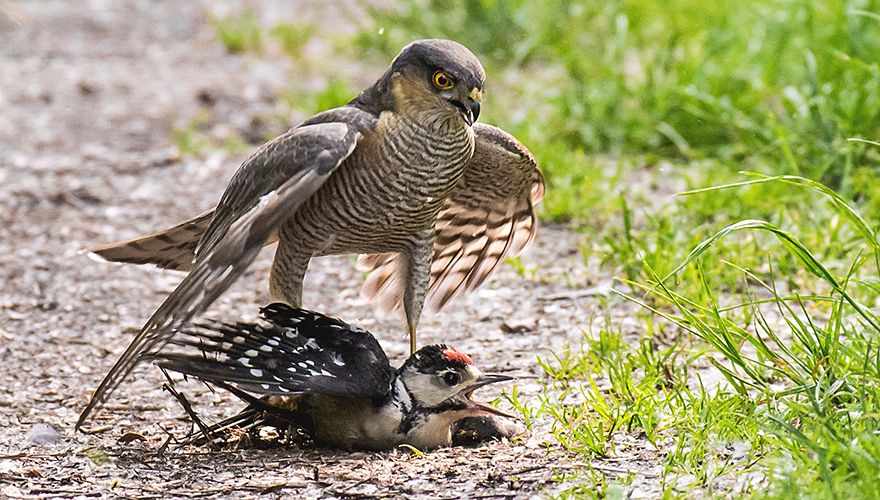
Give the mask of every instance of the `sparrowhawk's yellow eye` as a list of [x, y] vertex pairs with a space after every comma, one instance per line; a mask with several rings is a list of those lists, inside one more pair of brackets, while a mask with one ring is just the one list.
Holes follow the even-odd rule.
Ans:
[[452, 77], [448, 75], [445, 71], [439, 70], [434, 73], [433, 78], [433, 84], [438, 88], [442, 90], [446, 90], [452, 88], [455, 83]]

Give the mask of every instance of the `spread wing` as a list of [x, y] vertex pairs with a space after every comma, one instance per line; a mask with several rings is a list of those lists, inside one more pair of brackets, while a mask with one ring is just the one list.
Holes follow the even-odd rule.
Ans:
[[369, 332], [321, 314], [276, 303], [260, 309], [267, 324], [239, 323], [205, 323], [177, 332], [169, 342], [169, 348], [148, 356], [159, 366], [212, 383], [229, 384], [254, 394], [281, 395], [295, 393], [312, 393], [348, 397], [382, 397], [390, 392], [394, 373], [385, 354], [376, 340]]
[[[437, 219], [428, 301], [436, 311], [461, 292], [472, 290], [480, 286], [506, 256], [517, 256], [534, 240], [537, 227], [535, 205], [544, 198], [544, 181], [534, 158], [528, 150], [510, 134], [490, 125], [475, 124], [475, 151], [461, 181], [448, 198]], [[359, 260], [359, 270], [371, 272], [363, 287], [362, 294], [368, 298], [377, 298], [384, 309], [399, 307], [402, 298], [401, 275], [401, 257], [396, 253], [362, 255]]]
[[243, 164], [231, 181], [199, 246], [190, 272], [147, 322], [101, 383], [79, 418], [78, 429], [93, 410], [100, 406], [137, 364], [145, 353], [161, 348], [177, 330], [206, 309], [244, 272], [279, 225], [322, 185], [335, 170], [354, 150], [361, 136], [356, 127], [347, 123], [331, 122], [300, 126], [264, 145]]
[[[246, 162], [231, 181], [217, 210], [208, 211], [171, 228], [133, 239], [94, 247], [87, 250], [90, 257], [106, 261], [153, 265], [162, 269], [190, 271], [197, 249], [210, 248], [228, 229], [230, 224], [235, 220], [250, 206], [257, 197], [269, 192], [285, 180], [288, 173], [286, 169], [273, 169], [265, 164], [262, 152], [271, 152], [268, 144]], [[375, 124], [376, 116], [350, 106], [343, 106], [319, 114], [304, 122], [302, 126], [334, 122], [341, 122], [353, 125], [359, 130], [370, 129]], [[265, 243], [270, 244], [276, 242], [274, 233]]]

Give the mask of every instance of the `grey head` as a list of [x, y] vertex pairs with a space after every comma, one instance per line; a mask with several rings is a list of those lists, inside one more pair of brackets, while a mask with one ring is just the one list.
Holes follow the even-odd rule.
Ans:
[[373, 86], [366, 89], [349, 104], [376, 114], [386, 110], [396, 109], [405, 104], [399, 95], [395, 96], [393, 91], [396, 80], [405, 82], [406, 94], [414, 98], [405, 101], [421, 101], [420, 97], [436, 96], [460, 112], [468, 124], [472, 124], [479, 115], [485, 72], [479, 60], [469, 49], [454, 41], [441, 39], [426, 39], [415, 41], [405, 46], [392, 62], [389, 68]]

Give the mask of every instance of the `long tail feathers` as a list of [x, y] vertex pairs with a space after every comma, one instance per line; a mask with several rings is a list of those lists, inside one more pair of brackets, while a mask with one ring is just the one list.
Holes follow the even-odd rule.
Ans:
[[141, 264], [151, 264], [163, 269], [190, 271], [196, 247], [203, 233], [212, 219], [214, 213], [212, 209], [169, 229], [150, 234], [136, 239], [113, 243], [89, 249], [89, 255], [108, 261]]

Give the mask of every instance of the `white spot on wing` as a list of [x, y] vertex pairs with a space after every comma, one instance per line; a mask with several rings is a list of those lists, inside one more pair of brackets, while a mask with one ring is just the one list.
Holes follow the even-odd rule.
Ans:
[[251, 357], [255, 357], [259, 354], [258, 353], [257, 351], [253, 349], [250, 349], [245, 352], [245, 354], [246, 356]]
[[237, 361], [244, 366], [249, 368], [253, 365], [250, 364], [250, 359], [246, 357], [242, 357], [237, 359]]
[[259, 369], [251, 369], [250, 371], [251, 375], [255, 376], [256, 377], [262, 377], [263, 375], [263, 371]]
[[344, 366], [345, 364], [342, 358], [338, 353], [334, 352], [328, 352], [331, 362], [332, 362], [338, 366]]
[[266, 352], [272, 352], [273, 348], [269, 345], [264, 345], [260, 347], [260, 350]]

